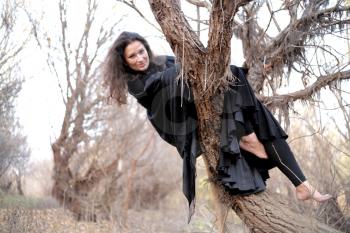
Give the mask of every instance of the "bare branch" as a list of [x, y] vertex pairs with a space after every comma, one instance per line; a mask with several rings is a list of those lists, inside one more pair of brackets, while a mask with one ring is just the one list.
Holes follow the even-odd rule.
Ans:
[[[212, 12], [210, 16], [209, 27], [210, 29], [208, 37], [208, 52], [211, 56], [211, 59], [217, 60], [214, 62], [218, 64], [223, 64], [228, 66], [230, 58], [230, 56], [226, 56], [231, 52], [230, 46], [233, 33], [233, 25], [234, 21], [233, 18], [238, 9], [241, 4], [240, 2], [234, 3], [228, 0], [226, 1], [214, 1], [212, 7]], [[225, 76], [220, 71], [217, 76]], [[220, 57], [221, 59], [216, 58]], [[220, 25], [220, 27], [217, 26]]]
[[281, 32], [281, 29], [276, 19], [274, 13], [276, 12], [273, 12], [269, 1], [270, 0], [266, 1], [267, 6], [270, 13], [272, 19], [278, 31]]
[[245, 5], [251, 1], [233, 1], [227, 0], [225, 1], [213, 1], [212, 6], [212, 10], [210, 15], [209, 24], [209, 29], [207, 51], [207, 61], [205, 66], [209, 66], [212, 68], [208, 71], [206, 67], [203, 67], [207, 74], [213, 74], [209, 77], [214, 85], [206, 85], [208, 77], [204, 76], [202, 79], [202, 90], [206, 90], [205, 95], [209, 96], [216, 91], [217, 88], [224, 84], [227, 79], [231, 74], [228, 68], [230, 63], [231, 57], [231, 41], [233, 34], [234, 17], [239, 7]]
[[207, 0], [185, 0], [188, 2], [198, 7], [206, 8], [210, 13], [211, 10], [211, 3], [206, 1]]
[[296, 101], [297, 100], [306, 100], [311, 98], [314, 94], [318, 92], [323, 88], [331, 84], [332, 83], [337, 81], [350, 79], [350, 71], [346, 71], [342, 72], [338, 72], [334, 74], [322, 76], [317, 79], [313, 84], [303, 90], [300, 90], [293, 93], [278, 95], [273, 96], [269, 97], [259, 96], [257, 97], [261, 100], [267, 105], [273, 107], [279, 107], [287, 105], [292, 102]]
[[[198, 38], [196, 34], [188, 23], [177, 1], [165, 0], [166, 1], [156, 0], [149, 0], [151, 8], [167, 39], [171, 47], [177, 56], [177, 57], [181, 62], [182, 54], [186, 51], [193, 53], [201, 53], [206, 51], [206, 50]], [[169, 25], [173, 25], [170, 31]]]
[[208, 25], [209, 25], [209, 20], [203, 19], [198, 20], [198, 19], [193, 18], [189, 16], [186, 16], [186, 17], [188, 20], [196, 22], [201, 24]]
[[149, 20], [148, 19], [142, 12], [135, 4], [133, 0], [116, 0], [125, 4], [137, 12], [140, 16], [142, 18], [150, 25], [156, 29], [161, 32], [161, 30], [158, 26], [154, 24]]
[[345, 122], [345, 126], [347, 130], [347, 135], [345, 136], [341, 130], [338, 130], [343, 136], [345, 140], [349, 140], [350, 138], [350, 112], [345, 108], [346, 104], [344, 104], [344, 98], [342, 95], [341, 91], [338, 89], [333, 88], [332, 91], [338, 103], [340, 109], [341, 109]]
[[[290, 59], [294, 58], [289, 55], [292, 54], [297, 54], [301, 49], [300, 45], [304, 43], [308, 36], [313, 36], [316, 31], [329, 29], [331, 27], [336, 25], [340, 25], [349, 24], [350, 20], [339, 20], [331, 21], [331, 23], [322, 24], [322, 22], [330, 17], [334, 14], [345, 14], [350, 11], [350, 6], [341, 7], [337, 6], [318, 11], [308, 11], [310, 14], [306, 14], [301, 18], [297, 20], [280, 33], [266, 49], [266, 54], [271, 60], [271, 62], [284, 61], [288, 61], [289, 65], [295, 61]], [[315, 22], [317, 22], [318, 27], [315, 27]], [[288, 43], [288, 47], [284, 46]], [[298, 58], [295, 55], [294, 59]]]
[[63, 49], [64, 54], [65, 66], [66, 75], [66, 79], [68, 86], [67, 90], [67, 94], [66, 95], [68, 100], [69, 96], [68, 91], [69, 91], [73, 92], [73, 88], [71, 83], [70, 78], [69, 56], [67, 47], [66, 42], [66, 36], [67, 24], [66, 13], [67, 9], [66, 8], [65, 2], [64, 0], [60, 0], [59, 5], [60, 20], [61, 24], [61, 28], [62, 38], [61, 45]]

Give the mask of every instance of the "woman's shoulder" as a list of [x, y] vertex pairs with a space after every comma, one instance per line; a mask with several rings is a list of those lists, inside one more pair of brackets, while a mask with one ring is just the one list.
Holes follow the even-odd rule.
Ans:
[[172, 66], [175, 64], [175, 58], [176, 57], [172, 56], [167, 55], [166, 58], [166, 65], [167, 67]]
[[160, 66], [164, 65], [165, 67], [163, 68], [167, 68], [175, 65], [175, 58], [174, 56], [166, 55], [159, 55], [154, 58], [154, 62], [155, 64]]
[[230, 65], [230, 68], [233, 75], [237, 77], [244, 76], [246, 76], [248, 72], [248, 68], [244, 67], [234, 66], [236, 65]]

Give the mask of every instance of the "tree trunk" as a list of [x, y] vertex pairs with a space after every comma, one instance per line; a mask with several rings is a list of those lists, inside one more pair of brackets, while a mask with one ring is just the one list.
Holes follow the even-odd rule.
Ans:
[[250, 1], [213, 0], [209, 29], [209, 39], [207, 48], [204, 47], [188, 24], [177, 2], [170, 0], [149, 0], [151, 8], [177, 58], [181, 62], [184, 76], [190, 82], [195, 99], [199, 123], [199, 134], [204, 151], [203, 158], [206, 164], [209, 178], [217, 191], [218, 199], [227, 207], [233, 209], [252, 232], [335, 232], [337, 231], [309, 216], [305, 216], [288, 209], [288, 202], [280, 200], [276, 195], [272, 195], [267, 191], [261, 194], [242, 197], [228, 195], [215, 181], [219, 147], [220, 117], [223, 97], [218, 90], [225, 87], [226, 80], [230, 78], [229, 66], [230, 62], [230, 43], [232, 35], [233, 17], [238, 7]]
[[23, 175], [20, 174], [16, 175], [16, 183], [17, 191], [19, 195], [24, 195], [24, 193], [22, 185], [22, 176]]
[[[52, 144], [52, 148], [54, 157], [54, 184], [52, 190], [52, 195], [66, 208], [73, 212], [78, 220], [96, 221], [97, 217], [104, 219], [108, 219], [110, 216], [110, 212], [109, 208], [114, 198], [107, 200], [109, 196], [115, 196], [115, 194], [111, 195], [109, 190], [113, 185], [116, 179], [116, 174], [118, 163], [118, 159], [114, 160], [105, 167], [96, 167], [89, 158], [85, 158], [78, 163], [80, 168], [84, 167], [85, 169], [80, 169], [72, 165], [74, 158], [77, 158], [76, 154], [68, 149], [73, 146], [60, 138]], [[111, 177], [110, 185], [106, 186], [101, 189], [102, 181], [108, 177]]]

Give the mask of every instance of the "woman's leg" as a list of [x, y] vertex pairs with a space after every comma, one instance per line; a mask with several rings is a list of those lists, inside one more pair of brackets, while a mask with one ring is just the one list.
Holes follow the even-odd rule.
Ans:
[[253, 132], [249, 134], [244, 136], [240, 139], [239, 144], [240, 148], [241, 148], [253, 154], [262, 159], [267, 159], [268, 157], [263, 144], [259, 141], [255, 133]]
[[299, 200], [313, 199], [320, 202], [325, 201], [331, 198], [332, 196], [328, 194], [323, 195], [318, 192], [306, 179], [293, 154], [287, 142], [283, 139], [274, 139], [276, 140], [264, 142], [265, 149], [270, 158], [277, 166], [288, 178], [292, 182], [296, 188], [296, 195]]
[[244, 125], [240, 123], [237, 124], [238, 130], [237, 128], [237, 132], [239, 140], [239, 147], [253, 154], [262, 159], [267, 159], [268, 157], [263, 145], [258, 139], [253, 129], [253, 127], [250, 122], [251, 121], [246, 121]]

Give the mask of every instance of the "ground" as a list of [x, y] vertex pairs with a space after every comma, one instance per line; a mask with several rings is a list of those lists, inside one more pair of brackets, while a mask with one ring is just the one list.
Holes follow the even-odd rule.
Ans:
[[[133, 210], [129, 210], [128, 215], [128, 228], [123, 228], [120, 222], [110, 221], [88, 222], [79, 222], [75, 220], [70, 212], [61, 208], [33, 209], [20, 208], [10, 208], [0, 209], [0, 233], [113, 233], [123, 233], [125, 232], [132, 233], [202, 233], [217, 232], [214, 227], [214, 221], [212, 213], [205, 211], [204, 207], [198, 209], [190, 224], [187, 224], [185, 211], [181, 212], [172, 210], [144, 210], [139, 211]], [[242, 232], [242, 224], [236, 224], [228, 222], [235, 230], [234, 232]]]

